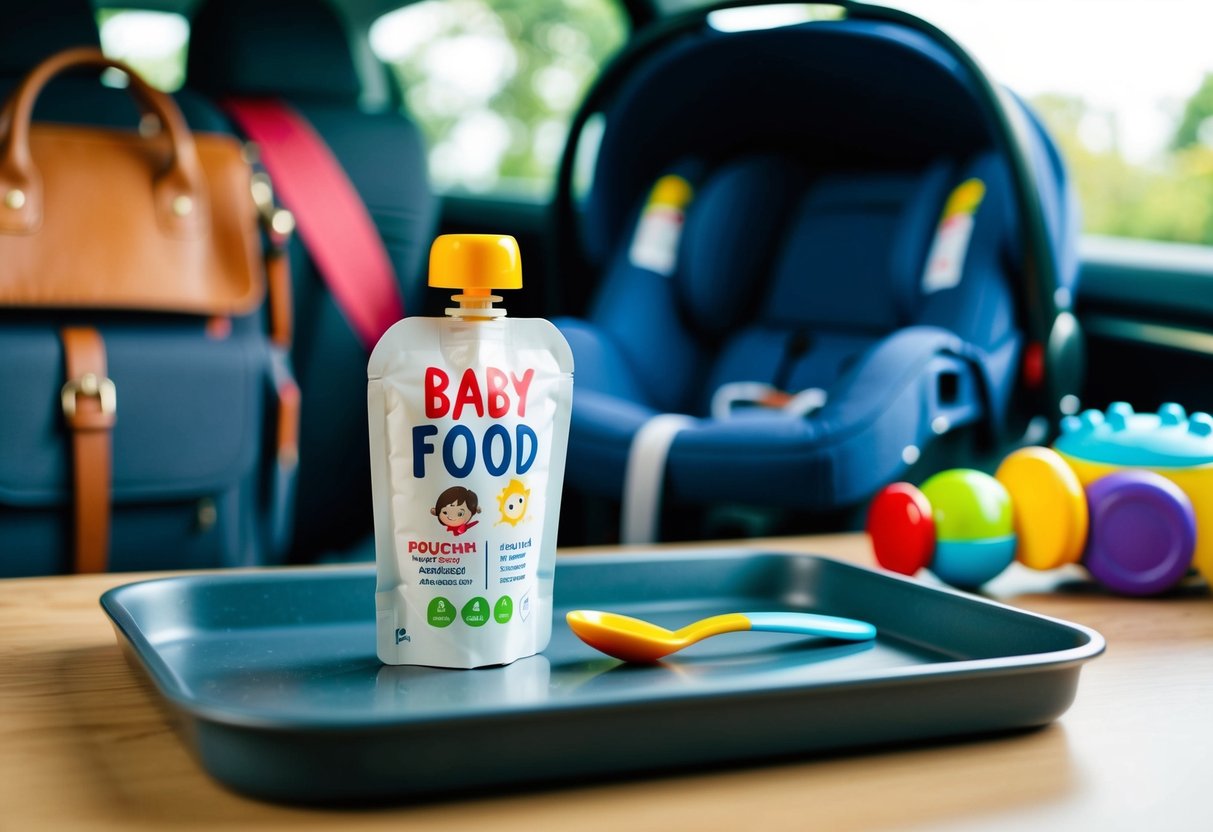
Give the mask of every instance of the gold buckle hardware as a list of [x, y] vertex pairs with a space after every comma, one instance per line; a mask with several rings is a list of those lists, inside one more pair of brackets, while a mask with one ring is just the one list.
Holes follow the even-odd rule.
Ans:
[[111, 379], [100, 377], [90, 371], [77, 379], [73, 379], [64, 384], [61, 393], [62, 410], [67, 418], [74, 418], [77, 412], [77, 396], [83, 396], [98, 398], [102, 414], [111, 415], [116, 412], [116, 387]]
[[253, 201], [263, 224], [270, 233], [284, 239], [290, 236], [296, 228], [293, 214], [288, 210], [277, 205], [270, 177], [261, 170], [251, 175], [250, 188]]

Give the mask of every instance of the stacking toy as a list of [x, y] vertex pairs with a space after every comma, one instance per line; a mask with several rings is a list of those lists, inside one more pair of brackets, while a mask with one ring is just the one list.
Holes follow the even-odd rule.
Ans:
[[959, 587], [976, 587], [1001, 573], [1014, 560], [1016, 545], [1010, 496], [1003, 485], [985, 473], [969, 469], [954, 469], [934, 475], [923, 484], [922, 491], [933, 510], [937, 542], [930, 568], [941, 580]]
[[988, 474], [970, 469], [954, 469], [936, 474], [923, 484], [921, 491], [908, 483], [896, 483], [883, 490], [874, 501], [869, 517], [868, 531], [874, 542], [879, 563], [889, 569], [904, 574], [913, 574], [925, 565], [943, 581], [964, 588], [975, 588], [1001, 573], [1014, 559], [1016, 545], [1010, 496], [1004, 486]]
[[1090, 410], [1064, 420], [1055, 447], [1086, 487], [1103, 477], [1127, 469], [1146, 470], [1167, 479], [1186, 495], [1192, 506], [1197, 528], [1192, 564], [1213, 584], [1213, 416], [1200, 412], [1189, 414], [1178, 403], [1163, 404], [1156, 413], [1136, 413], [1128, 403], [1118, 402], [1110, 405], [1105, 412]]
[[1189, 569], [1196, 540], [1196, 520], [1190, 500], [1169, 480], [1148, 471], [1124, 470], [1099, 479], [1087, 489], [1092, 531], [1083, 563], [1098, 581], [1119, 592], [1132, 595], [1150, 595], [1166, 590], [1182, 579]]
[[911, 575], [928, 566], [935, 551], [936, 537], [932, 507], [921, 491], [909, 483], [898, 482], [887, 486], [870, 506], [868, 528], [878, 562], [886, 568], [901, 574]]
[[1005, 457], [994, 477], [961, 468], [936, 474], [919, 489], [907, 483], [894, 483], [876, 495], [869, 514], [868, 529], [879, 564], [906, 575], [926, 566], [944, 581], [967, 589], [976, 586], [997, 575], [1013, 558], [1038, 571], [1081, 562], [1096, 579], [1114, 591], [1128, 595], [1153, 595], [1167, 590], [1182, 580], [1194, 564], [1213, 584], [1213, 417], [1204, 413], [1187, 414], [1179, 404], [1162, 404], [1157, 414], [1137, 413], [1124, 402], [1065, 419], [1056, 448], [1024, 447]]
[[1080, 561], [1086, 541], [1088, 528], [1087, 502], [1081, 482], [1061, 456], [1048, 448], [1026, 447], [1017, 450], [1006, 457], [995, 472], [995, 477], [1007, 490], [1014, 506], [1015, 528], [1018, 542], [1017, 559], [1032, 569], [1045, 570]]

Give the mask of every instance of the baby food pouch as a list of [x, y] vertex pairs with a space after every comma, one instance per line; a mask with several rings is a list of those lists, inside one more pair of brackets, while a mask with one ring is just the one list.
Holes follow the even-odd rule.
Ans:
[[368, 407], [377, 569], [376, 616], [378, 658], [385, 663], [464, 668], [503, 664], [542, 651], [550, 639], [555, 548], [571, 406], [572, 354], [560, 332], [546, 320], [509, 318], [491, 290], [522, 287], [518, 246], [512, 237], [489, 235], [444, 235], [433, 242], [429, 286], [460, 289], [444, 318], [409, 317], [393, 325], [376, 345], [368, 364]]

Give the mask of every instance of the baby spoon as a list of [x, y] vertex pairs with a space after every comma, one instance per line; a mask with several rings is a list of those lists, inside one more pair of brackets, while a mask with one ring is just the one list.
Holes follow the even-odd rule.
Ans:
[[871, 640], [877, 635], [874, 625], [853, 619], [806, 613], [779, 612], [733, 613], [709, 617], [673, 631], [646, 621], [614, 613], [590, 610], [573, 610], [566, 617], [569, 626], [579, 638], [599, 651], [627, 662], [654, 662], [670, 654], [714, 635], [748, 630], [821, 636], [852, 641]]

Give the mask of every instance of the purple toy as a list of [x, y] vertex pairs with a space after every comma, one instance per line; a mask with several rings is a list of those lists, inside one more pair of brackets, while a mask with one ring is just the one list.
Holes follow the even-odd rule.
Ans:
[[1083, 563], [1096, 579], [1115, 591], [1138, 596], [1157, 594], [1173, 586], [1185, 576], [1190, 566], [1196, 535], [1196, 521], [1192, 505], [1187, 495], [1171, 482], [1158, 474], [1140, 470], [1125, 470], [1100, 478], [1086, 489], [1090, 518], [1090, 531]]

